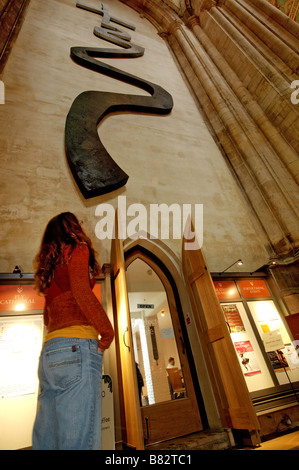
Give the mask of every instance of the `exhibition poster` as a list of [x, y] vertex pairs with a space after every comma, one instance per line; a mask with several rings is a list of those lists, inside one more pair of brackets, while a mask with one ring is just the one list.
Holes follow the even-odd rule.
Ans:
[[0, 318], [0, 397], [3, 398], [35, 393], [37, 385], [37, 373], [39, 354], [41, 349], [43, 333], [43, 321], [41, 315], [30, 316], [4, 317]]
[[254, 350], [250, 341], [246, 340], [244, 341], [239, 341], [234, 343], [235, 348], [241, 365], [241, 367], [245, 376], [248, 376], [256, 374], [261, 373], [261, 372]]

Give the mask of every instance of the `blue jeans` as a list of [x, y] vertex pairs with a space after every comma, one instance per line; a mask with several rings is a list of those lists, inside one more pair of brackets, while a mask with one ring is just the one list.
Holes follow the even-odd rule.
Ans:
[[51, 339], [44, 344], [40, 358], [38, 371], [40, 384], [39, 405], [33, 431], [33, 450], [101, 450], [101, 389], [103, 354], [98, 352], [98, 341], [87, 339], [60, 337]]

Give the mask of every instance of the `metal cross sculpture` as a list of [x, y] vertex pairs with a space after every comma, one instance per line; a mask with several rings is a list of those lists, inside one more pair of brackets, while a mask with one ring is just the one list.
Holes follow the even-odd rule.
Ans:
[[[107, 5], [103, 4], [100, 10], [77, 2], [76, 6], [99, 14], [103, 16], [101, 27], [94, 27], [94, 34], [98, 37], [120, 46], [122, 49], [82, 47], [71, 47], [71, 57], [75, 62], [87, 68], [136, 86], [148, 92], [151, 96], [132, 95], [97, 91], [86, 91], [77, 96], [72, 105], [66, 118], [65, 131], [65, 143], [67, 159], [74, 178], [81, 192], [86, 199], [108, 193], [125, 185], [129, 176], [119, 167], [107, 151], [99, 138], [97, 128], [100, 122], [109, 114], [116, 112], [125, 112], [157, 114], [165, 115], [170, 113], [173, 107], [173, 101], [171, 95], [160, 86], [132, 75], [100, 61], [96, 58], [130, 58], [139, 57], [144, 54], [144, 49], [137, 45], [132, 44], [130, 34], [112, 25], [111, 22], [122, 25], [134, 31], [135, 27], [109, 15]], [[133, 130], [130, 137], [134, 138]]]

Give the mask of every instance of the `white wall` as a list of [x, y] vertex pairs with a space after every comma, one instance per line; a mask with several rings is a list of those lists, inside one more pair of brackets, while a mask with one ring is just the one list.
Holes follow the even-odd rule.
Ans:
[[[89, 200], [83, 198], [74, 182], [67, 164], [64, 149], [64, 126], [66, 116], [74, 99], [80, 92], [88, 90], [102, 90], [128, 93], [145, 94], [141, 90], [86, 69], [74, 63], [69, 56], [70, 47], [83, 45], [107, 47], [107, 43], [93, 36], [93, 27], [100, 24], [100, 16], [76, 8], [74, 0], [53, 0], [46, 2], [31, 0], [24, 23], [12, 51], [2, 77], [6, 92], [6, 104], [0, 106], [1, 184], [0, 209], [1, 231], [0, 272], [11, 272], [16, 263], [26, 272], [32, 272], [32, 260], [36, 254], [45, 225], [51, 217], [62, 211], [72, 211], [77, 215], [92, 238], [102, 263], [110, 261], [110, 240], [99, 241], [93, 232], [99, 219], [95, 215], [96, 206], [105, 201], [117, 206], [118, 195], [126, 195], [128, 205], [137, 202], [144, 204], [147, 208], [154, 203], [204, 204], [204, 248], [210, 269], [219, 272], [240, 257], [244, 260], [243, 271], [253, 271], [267, 261], [267, 255], [253, 226], [244, 202], [223, 157], [211, 136], [182, 76], [177, 68], [166, 43], [147, 20], [116, 0], [109, 0], [109, 11], [114, 15], [136, 25], [136, 32], [131, 32], [132, 42], [146, 48], [143, 58], [110, 60], [105, 61], [162, 86], [173, 95], [174, 111], [168, 116], [156, 116], [121, 114], [105, 119], [99, 130], [102, 141], [115, 160], [130, 176], [126, 187], [107, 195]], [[164, 240], [169, 248], [180, 258], [181, 240]], [[98, 1], [90, 0], [90, 4], [100, 6]]]

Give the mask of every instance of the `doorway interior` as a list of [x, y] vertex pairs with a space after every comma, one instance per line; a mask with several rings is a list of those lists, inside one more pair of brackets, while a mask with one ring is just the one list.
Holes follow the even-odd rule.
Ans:
[[191, 350], [187, 335], [182, 311], [176, 286], [169, 271], [159, 259], [143, 248], [136, 248], [125, 253], [126, 276], [130, 318], [131, 342], [136, 370], [140, 408], [144, 437], [146, 445], [203, 430], [207, 425], [207, 420], [198, 382]]
[[127, 282], [134, 355], [137, 366], [137, 377], [140, 390], [140, 402], [141, 406], [151, 405], [170, 400], [179, 399], [186, 395], [186, 391], [182, 369], [175, 337], [173, 324], [166, 294], [163, 284], [153, 269], [138, 257], [127, 269]]

